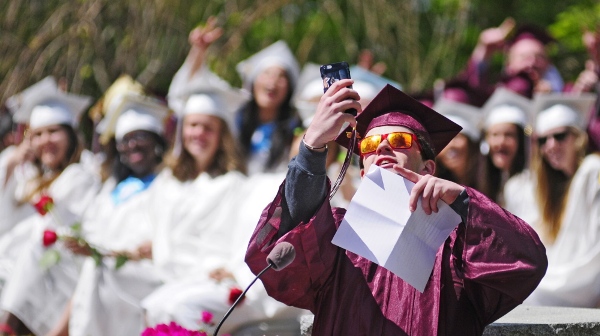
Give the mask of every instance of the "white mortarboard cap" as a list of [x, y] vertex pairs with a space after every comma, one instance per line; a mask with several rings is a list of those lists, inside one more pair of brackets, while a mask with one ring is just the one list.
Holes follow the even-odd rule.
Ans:
[[243, 104], [249, 100], [249, 95], [244, 91], [230, 86], [230, 84], [211, 71], [205, 66], [203, 66], [185, 86], [185, 89], [178, 90], [178, 92], [170, 92], [168, 96], [168, 104], [175, 112], [179, 118], [189, 114], [198, 113], [218, 116], [227, 122], [230, 128], [234, 127], [233, 122], [236, 112]]
[[143, 130], [153, 132], [157, 134], [162, 134], [164, 130], [164, 121], [169, 113], [168, 107], [160, 101], [156, 99], [142, 95], [133, 93], [129, 93], [124, 96], [121, 104], [116, 109], [115, 115], [109, 120], [107, 127], [114, 127], [114, 133], [117, 141], [121, 140], [128, 133], [139, 130]]
[[29, 123], [29, 116], [24, 113], [18, 113], [19, 109], [25, 104], [23, 103], [31, 100], [41, 92], [50, 92], [54, 93], [59, 91], [57, 84], [54, 78], [49, 76], [36, 83], [23, 91], [12, 96], [7, 99], [6, 105], [13, 117], [14, 122], [19, 123]]
[[[350, 72], [351, 78], [356, 81], [360, 81], [370, 83], [374, 88], [378, 94], [385, 86], [389, 84], [400, 90], [402, 89], [401, 84], [397, 82], [377, 74], [364, 68], [355, 65], [350, 67]], [[370, 98], [371, 100], [374, 96]]]
[[353, 85], [352, 86], [355, 91], [360, 95], [361, 101], [367, 100], [370, 101], [378, 94], [380, 90], [376, 90], [378, 89], [372, 83], [360, 80], [355, 80]]
[[75, 127], [78, 125], [80, 115], [91, 104], [92, 98], [90, 97], [67, 93], [58, 90], [54, 91], [42, 86], [38, 86], [31, 93], [31, 98], [24, 101], [14, 118], [15, 122], [28, 122], [31, 129], [54, 125], [59, 125], [63, 124]]
[[290, 83], [292, 87], [295, 87], [298, 80], [300, 69], [297, 60], [285, 42], [280, 40], [250, 57], [237, 64], [236, 69], [240, 75], [244, 84], [244, 88], [249, 91], [256, 77], [264, 70], [272, 66], [278, 66], [286, 70], [290, 79]]
[[483, 114], [480, 108], [470, 105], [450, 100], [442, 97], [433, 105], [433, 110], [445, 116], [452, 121], [462, 127], [461, 133], [465, 135], [470, 139], [475, 142], [479, 141], [481, 134], [479, 127]]
[[486, 129], [493, 125], [504, 123], [510, 123], [518, 125], [524, 128], [532, 125], [533, 119], [532, 101], [531, 100], [508, 89], [501, 87], [496, 89], [491, 97], [487, 101], [482, 108], [482, 111], [484, 115], [484, 123], [483, 127]]
[[323, 82], [320, 75], [320, 65], [313, 63], [306, 63], [303, 67], [298, 82], [297, 87], [292, 98], [294, 105], [298, 111], [298, 113], [303, 122], [304, 127], [308, 127], [316, 110], [318, 102], [323, 94]]
[[591, 93], [586, 93], [578, 95], [555, 93], [539, 94], [534, 97], [533, 111], [536, 115], [535, 132], [539, 134], [543, 134], [550, 130], [555, 128], [569, 126], [584, 130], [589, 122], [592, 107], [596, 101], [598, 95]]
[[102, 144], [106, 144], [114, 135], [114, 127], [108, 127], [109, 121], [117, 118], [116, 111], [123, 101], [123, 97], [129, 93], [138, 94], [142, 95], [144, 91], [143, 86], [128, 75], [122, 75], [107, 89], [101, 101], [101, 110], [97, 103], [97, 105], [91, 109], [90, 113], [97, 108], [103, 117], [96, 127], [96, 132], [101, 135], [99, 139]]

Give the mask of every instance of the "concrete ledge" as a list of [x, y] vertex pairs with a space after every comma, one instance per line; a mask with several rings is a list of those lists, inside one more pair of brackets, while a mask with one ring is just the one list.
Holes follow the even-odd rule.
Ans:
[[[486, 328], [484, 336], [514, 336], [561, 335], [580, 335], [584, 336], [591, 335], [600, 335], [600, 309], [569, 308], [557, 307], [547, 307], [519, 306], [512, 311]], [[302, 336], [310, 336], [312, 331], [313, 315], [302, 317], [300, 326]]]

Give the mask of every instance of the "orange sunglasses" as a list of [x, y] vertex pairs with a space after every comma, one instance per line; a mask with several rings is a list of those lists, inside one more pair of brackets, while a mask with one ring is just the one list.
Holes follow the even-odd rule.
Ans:
[[387, 140], [390, 145], [393, 149], [406, 149], [411, 148], [414, 141], [419, 147], [417, 139], [415, 134], [404, 132], [393, 132], [385, 134], [380, 134], [364, 137], [360, 142], [360, 153], [363, 155], [375, 152], [382, 141]]

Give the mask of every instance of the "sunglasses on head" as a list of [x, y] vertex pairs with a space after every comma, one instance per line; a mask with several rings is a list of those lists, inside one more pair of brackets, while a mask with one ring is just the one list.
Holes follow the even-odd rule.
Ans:
[[415, 134], [404, 132], [393, 132], [391, 133], [374, 135], [363, 138], [360, 142], [360, 152], [362, 155], [371, 153], [376, 151], [378, 147], [382, 141], [387, 140], [390, 145], [393, 149], [406, 149], [411, 148], [414, 142], [418, 144], [417, 139]]
[[550, 138], [554, 138], [555, 141], [560, 142], [564, 141], [569, 134], [570, 133], [567, 129], [565, 131], [553, 134], [548, 135], [543, 137], [538, 137], [537, 140], [538, 144], [540, 147], [546, 144], [547, 140]]

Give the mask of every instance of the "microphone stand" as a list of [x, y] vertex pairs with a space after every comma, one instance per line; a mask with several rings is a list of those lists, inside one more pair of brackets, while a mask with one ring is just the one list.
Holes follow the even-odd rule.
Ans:
[[214, 333], [214, 336], [217, 336], [219, 330], [224, 322], [232, 312], [233, 310], [237, 305], [245, 296], [247, 292], [250, 288], [259, 278], [262, 274], [271, 268], [276, 265], [273, 262], [269, 261], [269, 265], [262, 270], [246, 288], [236, 300], [226, 313], [217, 326]]

